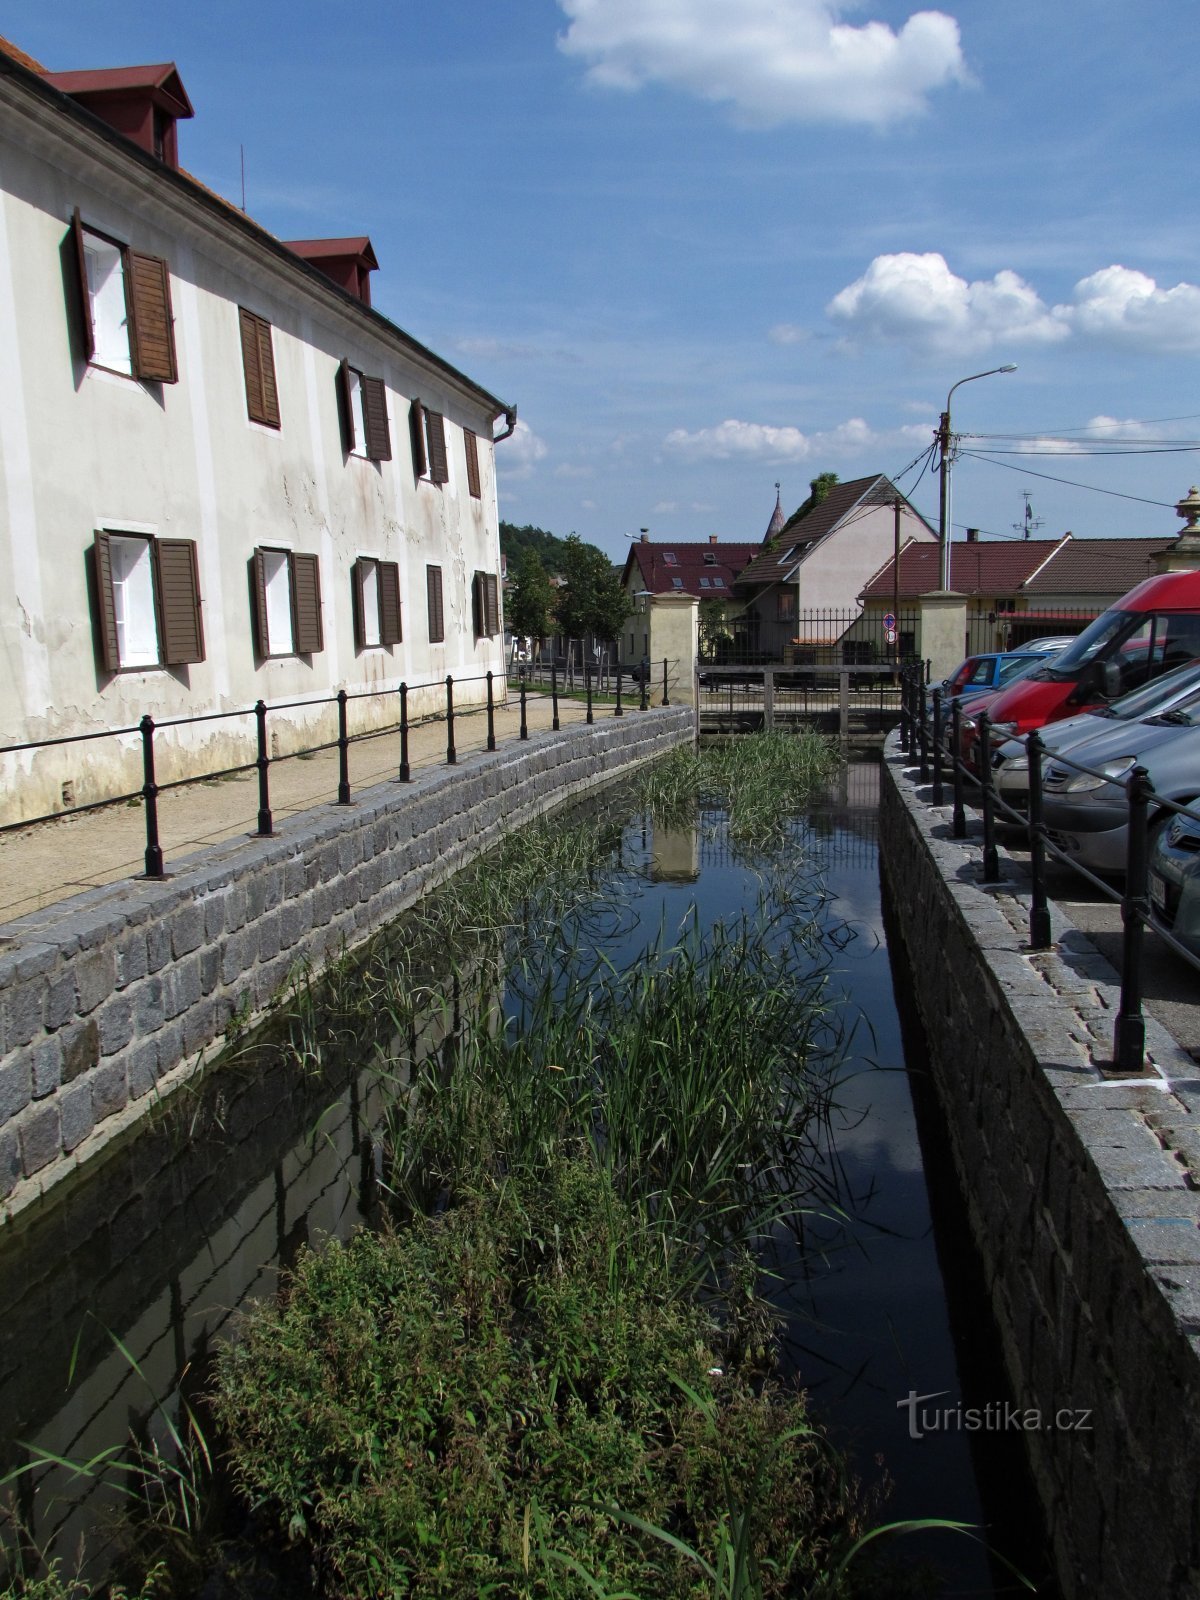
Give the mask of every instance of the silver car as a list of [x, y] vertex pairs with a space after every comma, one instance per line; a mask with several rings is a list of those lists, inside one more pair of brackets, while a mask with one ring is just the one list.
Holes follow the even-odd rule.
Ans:
[[[1093, 871], [1118, 874], [1125, 870], [1128, 832], [1128, 779], [1136, 765], [1145, 768], [1155, 793], [1184, 806], [1200, 797], [1200, 687], [1168, 710], [1142, 720], [1120, 722], [1092, 738], [1050, 755], [1043, 765], [1044, 820], [1050, 840], [1068, 856]], [[1152, 837], [1169, 825], [1172, 814], [1154, 807], [1152, 798], [1149, 812]]]
[[[1200, 688], [1200, 659], [1150, 682], [1106, 705], [1098, 706], [1076, 716], [1050, 724], [1038, 731], [1046, 751], [1069, 753], [1076, 746], [1102, 735], [1115, 724], [1143, 721], [1185, 702]], [[1028, 799], [1028, 764], [1025, 740], [1005, 739], [992, 747], [992, 782], [1003, 799], [1014, 807], [1025, 807]]]
[[1181, 815], [1174, 816], [1159, 833], [1150, 861], [1151, 922], [1156, 928], [1170, 934], [1192, 952], [1200, 957], [1200, 816]]

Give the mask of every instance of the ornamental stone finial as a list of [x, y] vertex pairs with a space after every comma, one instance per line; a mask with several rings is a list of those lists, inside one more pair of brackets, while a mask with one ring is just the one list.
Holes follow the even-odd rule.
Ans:
[[1188, 494], [1176, 504], [1175, 509], [1178, 516], [1183, 519], [1185, 524], [1174, 541], [1155, 557], [1152, 564], [1157, 572], [1182, 571], [1193, 571], [1200, 568], [1200, 489], [1193, 485]]
[[1200, 535], [1200, 491], [1194, 484], [1186, 496], [1177, 503], [1175, 508], [1178, 516], [1184, 519], [1186, 525], [1180, 535]]

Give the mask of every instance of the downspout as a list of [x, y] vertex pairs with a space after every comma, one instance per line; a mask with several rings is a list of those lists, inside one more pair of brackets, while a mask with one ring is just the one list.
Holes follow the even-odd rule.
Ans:
[[[503, 432], [493, 437], [493, 444], [499, 443], [511, 436], [515, 431], [517, 423], [517, 409], [515, 405], [504, 409], [503, 413], [507, 426]], [[498, 416], [502, 413], [498, 412], [494, 415]]]

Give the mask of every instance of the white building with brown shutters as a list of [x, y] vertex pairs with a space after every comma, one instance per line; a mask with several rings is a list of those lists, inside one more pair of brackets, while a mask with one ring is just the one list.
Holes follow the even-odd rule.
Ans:
[[[56, 74], [0, 43], [0, 642], [0, 745], [26, 744], [155, 721], [211, 717], [159, 735], [160, 782], [196, 766], [197, 746], [213, 769], [247, 758], [254, 718], [212, 715], [299, 701], [270, 719], [280, 753], [328, 729], [330, 711], [315, 706], [344, 687], [351, 695], [356, 728], [395, 721], [395, 688], [406, 681], [415, 712], [454, 675], [458, 705], [480, 701], [486, 671], [504, 674], [494, 444], [516, 425], [513, 410], [370, 307], [370, 274], [378, 265], [367, 237], [281, 242], [179, 168], [176, 123], [193, 112], [174, 65]], [[139, 784], [136, 739], [96, 739], [3, 756], [4, 822], [58, 809], [66, 787], [76, 805]]]

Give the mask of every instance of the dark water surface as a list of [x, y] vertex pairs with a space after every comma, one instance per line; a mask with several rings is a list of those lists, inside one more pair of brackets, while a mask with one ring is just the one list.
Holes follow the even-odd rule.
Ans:
[[[379, 1089], [369, 1072], [331, 1077], [250, 1059], [220, 1069], [81, 1176], [0, 1232], [0, 1474], [25, 1459], [23, 1444], [78, 1462], [135, 1434], [160, 1439], [166, 1430], [156, 1402], [177, 1388], [198, 1392], [209, 1377], [211, 1352], [240, 1304], [276, 1291], [279, 1272], [304, 1244], [346, 1235], [371, 1213]], [[950, 1426], [913, 1439], [907, 1395], [937, 1395], [924, 1408], [1003, 1407], [1007, 1399], [978, 1268], [961, 1229], [960, 1202], [942, 1157], [939, 1119], [926, 1085], [920, 1027], [903, 1006], [904, 976], [889, 959], [886, 929], [904, 908], [882, 908], [877, 853], [877, 768], [857, 764], [795, 830], [788, 846], [825, 885], [831, 1007], [840, 1026], [857, 1020], [832, 1129], [840, 1212], [807, 1219], [803, 1247], [780, 1235], [771, 1292], [785, 1324], [787, 1357], [820, 1415], [871, 1482], [885, 1469], [893, 1483], [885, 1518], [943, 1517], [968, 1522], [1033, 1579], [1043, 1577], [1042, 1541], [1015, 1434]], [[638, 959], [648, 942], [753, 906], [763, 882], [712, 817], [674, 832], [634, 820], [623, 834], [619, 915], [610, 918], [606, 954], [617, 964]], [[19, 1509], [40, 1545], [53, 1538], [67, 1555], [116, 1496], [55, 1466], [18, 1482]], [[902, 1542], [904, 1557], [937, 1564], [935, 1594], [991, 1596], [1018, 1591], [1015, 1582], [978, 1544], [947, 1532]]]

